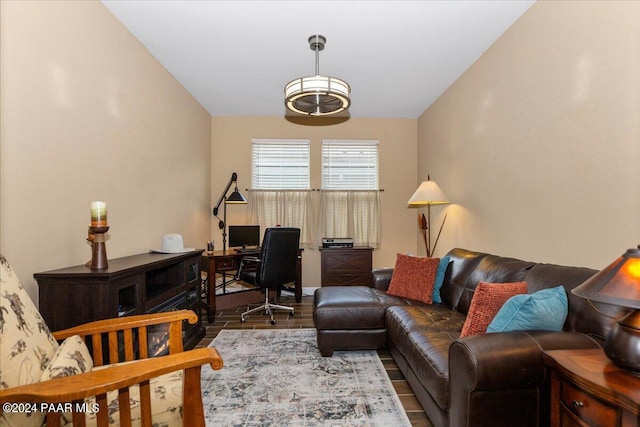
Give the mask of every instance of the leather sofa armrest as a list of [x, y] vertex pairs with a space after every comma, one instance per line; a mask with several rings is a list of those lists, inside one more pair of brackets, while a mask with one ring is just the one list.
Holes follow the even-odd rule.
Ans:
[[468, 337], [456, 340], [449, 349], [450, 395], [450, 403], [451, 425], [466, 425], [471, 413], [479, 411], [473, 405], [472, 393], [498, 393], [508, 391], [538, 388], [544, 386], [547, 374], [541, 355], [542, 350], [581, 348], [596, 348], [601, 346], [600, 342], [583, 333], [540, 331], [515, 331], [502, 333], [492, 333]]
[[451, 345], [449, 352], [449, 361], [452, 387], [460, 387], [468, 391], [476, 390], [489, 391], [529, 387], [544, 382], [544, 366], [541, 356], [543, 350], [579, 348], [596, 348], [600, 346], [596, 340], [582, 333], [539, 331], [514, 331], [516, 332], [492, 333], [468, 337], [457, 340]]
[[372, 271], [373, 283], [373, 288], [378, 289], [383, 291], [387, 291], [390, 283], [394, 268], [381, 268], [379, 269], [375, 269]]

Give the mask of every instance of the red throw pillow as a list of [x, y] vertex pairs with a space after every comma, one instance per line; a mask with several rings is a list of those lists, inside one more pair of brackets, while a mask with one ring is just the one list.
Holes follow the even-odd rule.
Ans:
[[428, 304], [432, 304], [432, 297], [436, 274], [439, 263], [439, 258], [429, 258], [406, 255], [398, 253], [395, 266], [387, 293], [387, 294], [420, 301], [424, 302]]
[[473, 296], [461, 333], [460, 338], [473, 335], [484, 334], [488, 326], [502, 306], [508, 299], [517, 294], [526, 294], [528, 291], [527, 282], [503, 283], [490, 283], [480, 282], [477, 287]]

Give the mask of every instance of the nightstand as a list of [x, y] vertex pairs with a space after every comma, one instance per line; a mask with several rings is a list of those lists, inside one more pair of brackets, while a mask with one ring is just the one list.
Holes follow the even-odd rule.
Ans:
[[586, 349], [582, 350], [556, 350], [543, 352], [542, 356], [545, 363], [551, 370], [551, 426], [571, 427], [576, 426], [628, 427], [640, 425], [640, 377], [632, 374], [615, 365], [609, 360], [601, 349]]

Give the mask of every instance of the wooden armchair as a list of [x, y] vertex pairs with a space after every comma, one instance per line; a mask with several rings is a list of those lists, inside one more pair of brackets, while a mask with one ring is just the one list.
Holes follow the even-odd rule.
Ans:
[[[222, 369], [223, 361], [215, 348], [204, 348], [183, 352], [182, 339], [182, 323], [198, 321], [195, 313], [185, 310], [97, 321], [51, 334], [39, 313], [2, 255], [0, 255], [0, 404], [0, 425], [40, 426], [46, 416], [47, 427], [63, 425], [72, 420], [74, 426], [94, 425], [105, 426], [110, 424], [150, 426], [154, 424], [204, 426], [200, 373], [201, 365], [210, 364], [213, 369]], [[147, 336], [154, 325], [165, 325], [168, 335], [169, 355], [149, 359]]]

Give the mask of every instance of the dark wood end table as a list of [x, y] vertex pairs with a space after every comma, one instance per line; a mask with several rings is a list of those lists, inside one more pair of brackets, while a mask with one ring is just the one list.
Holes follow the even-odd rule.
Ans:
[[544, 363], [551, 368], [551, 426], [571, 426], [636, 427], [640, 425], [640, 377], [630, 373], [614, 364], [607, 358], [602, 349], [581, 349], [577, 350], [555, 350], [542, 352]]

